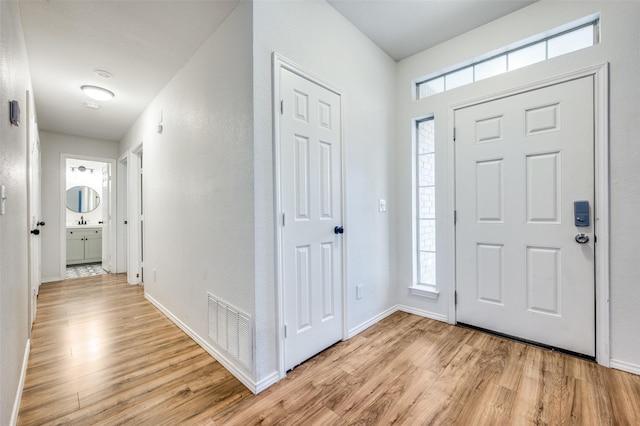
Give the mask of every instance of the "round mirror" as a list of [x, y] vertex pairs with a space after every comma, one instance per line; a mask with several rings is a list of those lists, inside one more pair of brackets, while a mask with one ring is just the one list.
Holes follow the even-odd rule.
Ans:
[[67, 208], [75, 212], [82, 213], [90, 212], [96, 209], [100, 202], [100, 198], [97, 192], [92, 188], [85, 186], [76, 186], [68, 189], [66, 193], [67, 198], [66, 203]]

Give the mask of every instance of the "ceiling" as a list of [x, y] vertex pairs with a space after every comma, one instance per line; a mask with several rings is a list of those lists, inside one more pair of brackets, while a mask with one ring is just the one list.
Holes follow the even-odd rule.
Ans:
[[[19, 4], [27, 49], [40, 130], [118, 141], [152, 100], [236, 6], [239, 0], [191, 1], [63, 1], [21, 0]], [[115, 93], [115, 97], [109, 102], [91, 101], [79, 88], [84, 84], [103, 87]], [[114, 76], [109, 79], [101, 78], [93, 70], [106, 70]], [[102, 107], [98, 110], [87, 109], [84, 102], [94, 102]]]
[[434, 46], [529, 5], [538, 0], [327, 0], [332, 6], [396, 61], [403, 59]]
[[[99, 0], [95, 1], [59, 0], [19, 0], [20, 9], [40, 129], [60, 133], [116, 141], [120, 140], [149, 103], [234, 9], [240, 0]], [[394, 59], [399, 60], [461, 34], [530, 4], [532, 0], [328, 0], [330, 4]], [[84, 84], [101, 86], [115, 93], [115, 97], [109, 102], [90, 101], [79, 88]], [[109, 71], [113, 78], [105, 78], [95, 74], [96, 70]], [[84, 107], [85, 101], [100, 105], [98, 111]]]

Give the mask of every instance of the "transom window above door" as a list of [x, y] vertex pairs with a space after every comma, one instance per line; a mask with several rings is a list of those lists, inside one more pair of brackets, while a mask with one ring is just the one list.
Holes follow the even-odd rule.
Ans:
[[599, 16], [589, 16], [579, 20], [502, 48], [463, 65], [452, 67], [448, 70], [438, 72], [428, 77], [416, 80], [416, 98], [421, 99], [465, 85], [563, 55], [595, 45], [599, 42]]

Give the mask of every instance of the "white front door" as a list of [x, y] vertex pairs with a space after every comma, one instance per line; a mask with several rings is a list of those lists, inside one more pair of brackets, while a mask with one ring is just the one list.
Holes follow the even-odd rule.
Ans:
[[[595, 357], [595, 305], [593, 212], [594, 208], [594, 123], [593, 78], [590, 76], [455, 110], [456, 192], [456, 261], [457, 321], [523, 339]], [[587, 223], [576, 220], [574, 201], [587, 201], [589, 206], [589, 226], [576, 226]], [[590, 241], [581, 243], [575, 240], [577, 234], [584, 234]]]
[[102, 267], [105, 271], [110, 272], [112, 268], [111, 261], [112, 257], [111, 248], [111, 222], [112, 214], [111, 197], [112, 185], [111, 164], [107, 163], [102, 169], [102, 200], [101, 198], [103, 228], [102, 237]]
[[284, 293], [285, 339], [285, 366], [287, 371], [343, 338], [342, 235], [336, 228], [342, 226], [341, 96], [282, 67], [280, 71], [281, 108], [279, 141], [280, 147], [280, 184], [282, 220], [282, 274]]

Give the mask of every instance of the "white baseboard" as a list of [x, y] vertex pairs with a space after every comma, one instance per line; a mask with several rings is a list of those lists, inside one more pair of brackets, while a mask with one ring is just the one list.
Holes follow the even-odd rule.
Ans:
[[440, 321], [444, 322], [448, 322], [448, 319], [446, 315], [439, 314], [411, 307], [403, 305], [398, 305], [398, 310], [404, 312], [416, 315], [423, 317]]
[[377, 323], [388, 316], [394, 313], [398, 310], [398, 306], [394, 305], [379, 314], [348, 331], [347, 339], [348, 339], [358, 334], [368, 328]]
[[15, 426], [17, 423], [21, 401], [26, 375], [30, 350], [30, 339], [28, 339], [26, 344], [21, 371], [20, 377], [16, 394], [10, 422], [10, 425]]
[[46, 283], [59, 281], [63, 281], [64, 279], [65, 278], [57, 277], [51, 277], [47, 278], [43, 278], [41, 281], [41, 283]]
[[266, 389], [280, 380], [280, 379], [279, 375], [277, 371], [275, 371], [269, 375], [256, 383], [255, 394], [257, 394], [261, 392]]
[[613, 368], [631, 373], [638, 375], [640, 375], [640, 365], [630, 363], [622, 361], [611, 359], [610, 362], [610, 367]]
[[145, 298], [169, 319], [181, 329], [214, 358], [252, 392], [256, 395], [259, 391], [259, 386], [261, 391], [266, 388], [267, 379], [271, 379], [271, 375], [259, 383], [256, 383], [252, 378], [239, 368], [223, 354], [196, 333], [174, 315], [160, 303], [147, 293], [145, 291]]
[[444, 315], [418, 309], [403, 305], [395, 305], [348, 331], [347, 339], [348, 339], [356, 335], [377, 323], [388, 316], [398, 311], [400, 311], [444, 322], [448, 322], [448, 317]]

